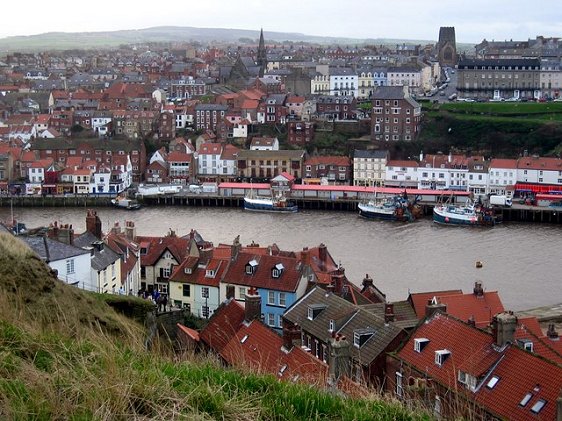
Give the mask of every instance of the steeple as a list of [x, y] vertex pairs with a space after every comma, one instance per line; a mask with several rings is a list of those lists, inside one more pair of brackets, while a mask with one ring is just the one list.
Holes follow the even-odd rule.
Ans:
[[266, 51], [263, 33], [263, 29], [262, 27], [260, 33], [260, 37], [257, 55], [257, 64], [260, 68], [259, 72], [259, 76], [262, 77], [264, 76], [265, 70], [267, 64], [267, 60]]

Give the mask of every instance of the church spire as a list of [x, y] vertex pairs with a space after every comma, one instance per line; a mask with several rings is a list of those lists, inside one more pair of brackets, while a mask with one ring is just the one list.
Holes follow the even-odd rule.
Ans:
[[260, 77], [263, 77], [265, 73], [265, 69], [267, 64], [267, 60], [266, 51], [263, 33], [263, 29], [262, 27], [260, 33], [260, 37], [257, 55], [257, 65], [260, 67], [259, 74]]

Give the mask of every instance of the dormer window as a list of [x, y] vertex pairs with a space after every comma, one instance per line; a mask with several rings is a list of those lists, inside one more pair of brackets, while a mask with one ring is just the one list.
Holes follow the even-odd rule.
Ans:
[[308, 307], [308, 311], [307, 318], [310, 320], [314, 320], [326, 307], [325, 305], [319, 304], [315, 304], [313, 305], [309, 305]]
[[426, 346], [430, 343], [429, 339], [425, 338], [415, 338], [414, 341], [414, 350], [419, 353], [421, 353], [425, 347]]
[[140, 252], [141, 255], [146, 255], [147, 253], [147, 248], [145, 247], [141, 247]]
[[439, 350], [435, 351], [435, 364], [439, 366], [442, 366], [446, 360], [447, 360], [451, 353], [449, 350], [445, 349], [441, 350]]
[[206, 270], [206, 277], [209, 278], [214, 278], [215, 276], [215, 270]]
[[526, 350], [526, 351], [533, 352], [534, 349], [532, 340], [527, 339], [520, 339], [522, 340], [517, 340], [518, 345], [522, 348]]
[[358, 348], [360, 348], [374, 335], [375, 331], [375, 330], [371, 328], [368, 328], [364, 329], [354, 330], [354, 346]]
[[275, 278], [279, 278], [281, 275], [284, 269], [284, 268], [283, 264], [280, 263], [276, 265], [275, 266], [272, 270], [272, 277]]
[[184, 273], [187, 274], [192, 274], [192, 269], [188, 267], [185, 267], [184, 269]]
[[257, 269], [258, 263], [255, 259], [253, 259], [246, 265], [245, 270], [246, 274], [251, 275], [253, 275]]
[[329, 332], [334, 332], [335, 330], [335, 322], [332, 318], [329, 322]]

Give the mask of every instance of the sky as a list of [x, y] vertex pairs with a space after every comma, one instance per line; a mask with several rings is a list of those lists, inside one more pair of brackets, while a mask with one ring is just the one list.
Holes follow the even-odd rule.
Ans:
[[356, 38], [376, 38], [437, 40], [440, 26], [455, 26], [457, 42], [477, 43], [483, 40], [526, 40], [540, 35], [562, 37], [562, 9], [560, 0], [536, 0], [532, 2], [520, 0], [291, 0], [281, 1], [263, 0], [169, 0], [162, 2], [135, 0], [96, 0], [88, 2], [78, 2], [74, 0], [59, 0], [54, 3], [42, 0], [30, 0], [22, 4], [14, 1], [2, 2], [0, 9], [0, 38], [18, 35], [30, 35], [48, 32], [91, 32], [128, 29], [140, 29], [157, 26], [189, 26], [203, 28], [229, 28], [259, 30], [262, 26], [267, 39], [267, 31], [284, 32], [296, 32], [311, 35]]

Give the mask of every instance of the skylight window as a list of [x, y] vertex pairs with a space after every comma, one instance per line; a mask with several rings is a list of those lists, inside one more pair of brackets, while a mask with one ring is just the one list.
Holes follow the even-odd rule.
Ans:
[[499, 380], [499, 377], [497, 376], [493, 376], [489, 381], [487, 384], [487, 386], [489, 389], [493, 389], [495, 387]]
[[544, 399], [540, 399], [532, 406], [531, 411], [532, 412], [536, 414], [538, 414], [543, 408], [546, 404], [546, 402]]
[[523, 398], [519, 404], [519, 405], [523, 407], [526, 406], [532, 397], [532, 395], [531, 393], [527, 393], [524, 398]]
[[245, 335], [240, 341], [241, 343], [245, 343], [248, 338], [248, 335]]

